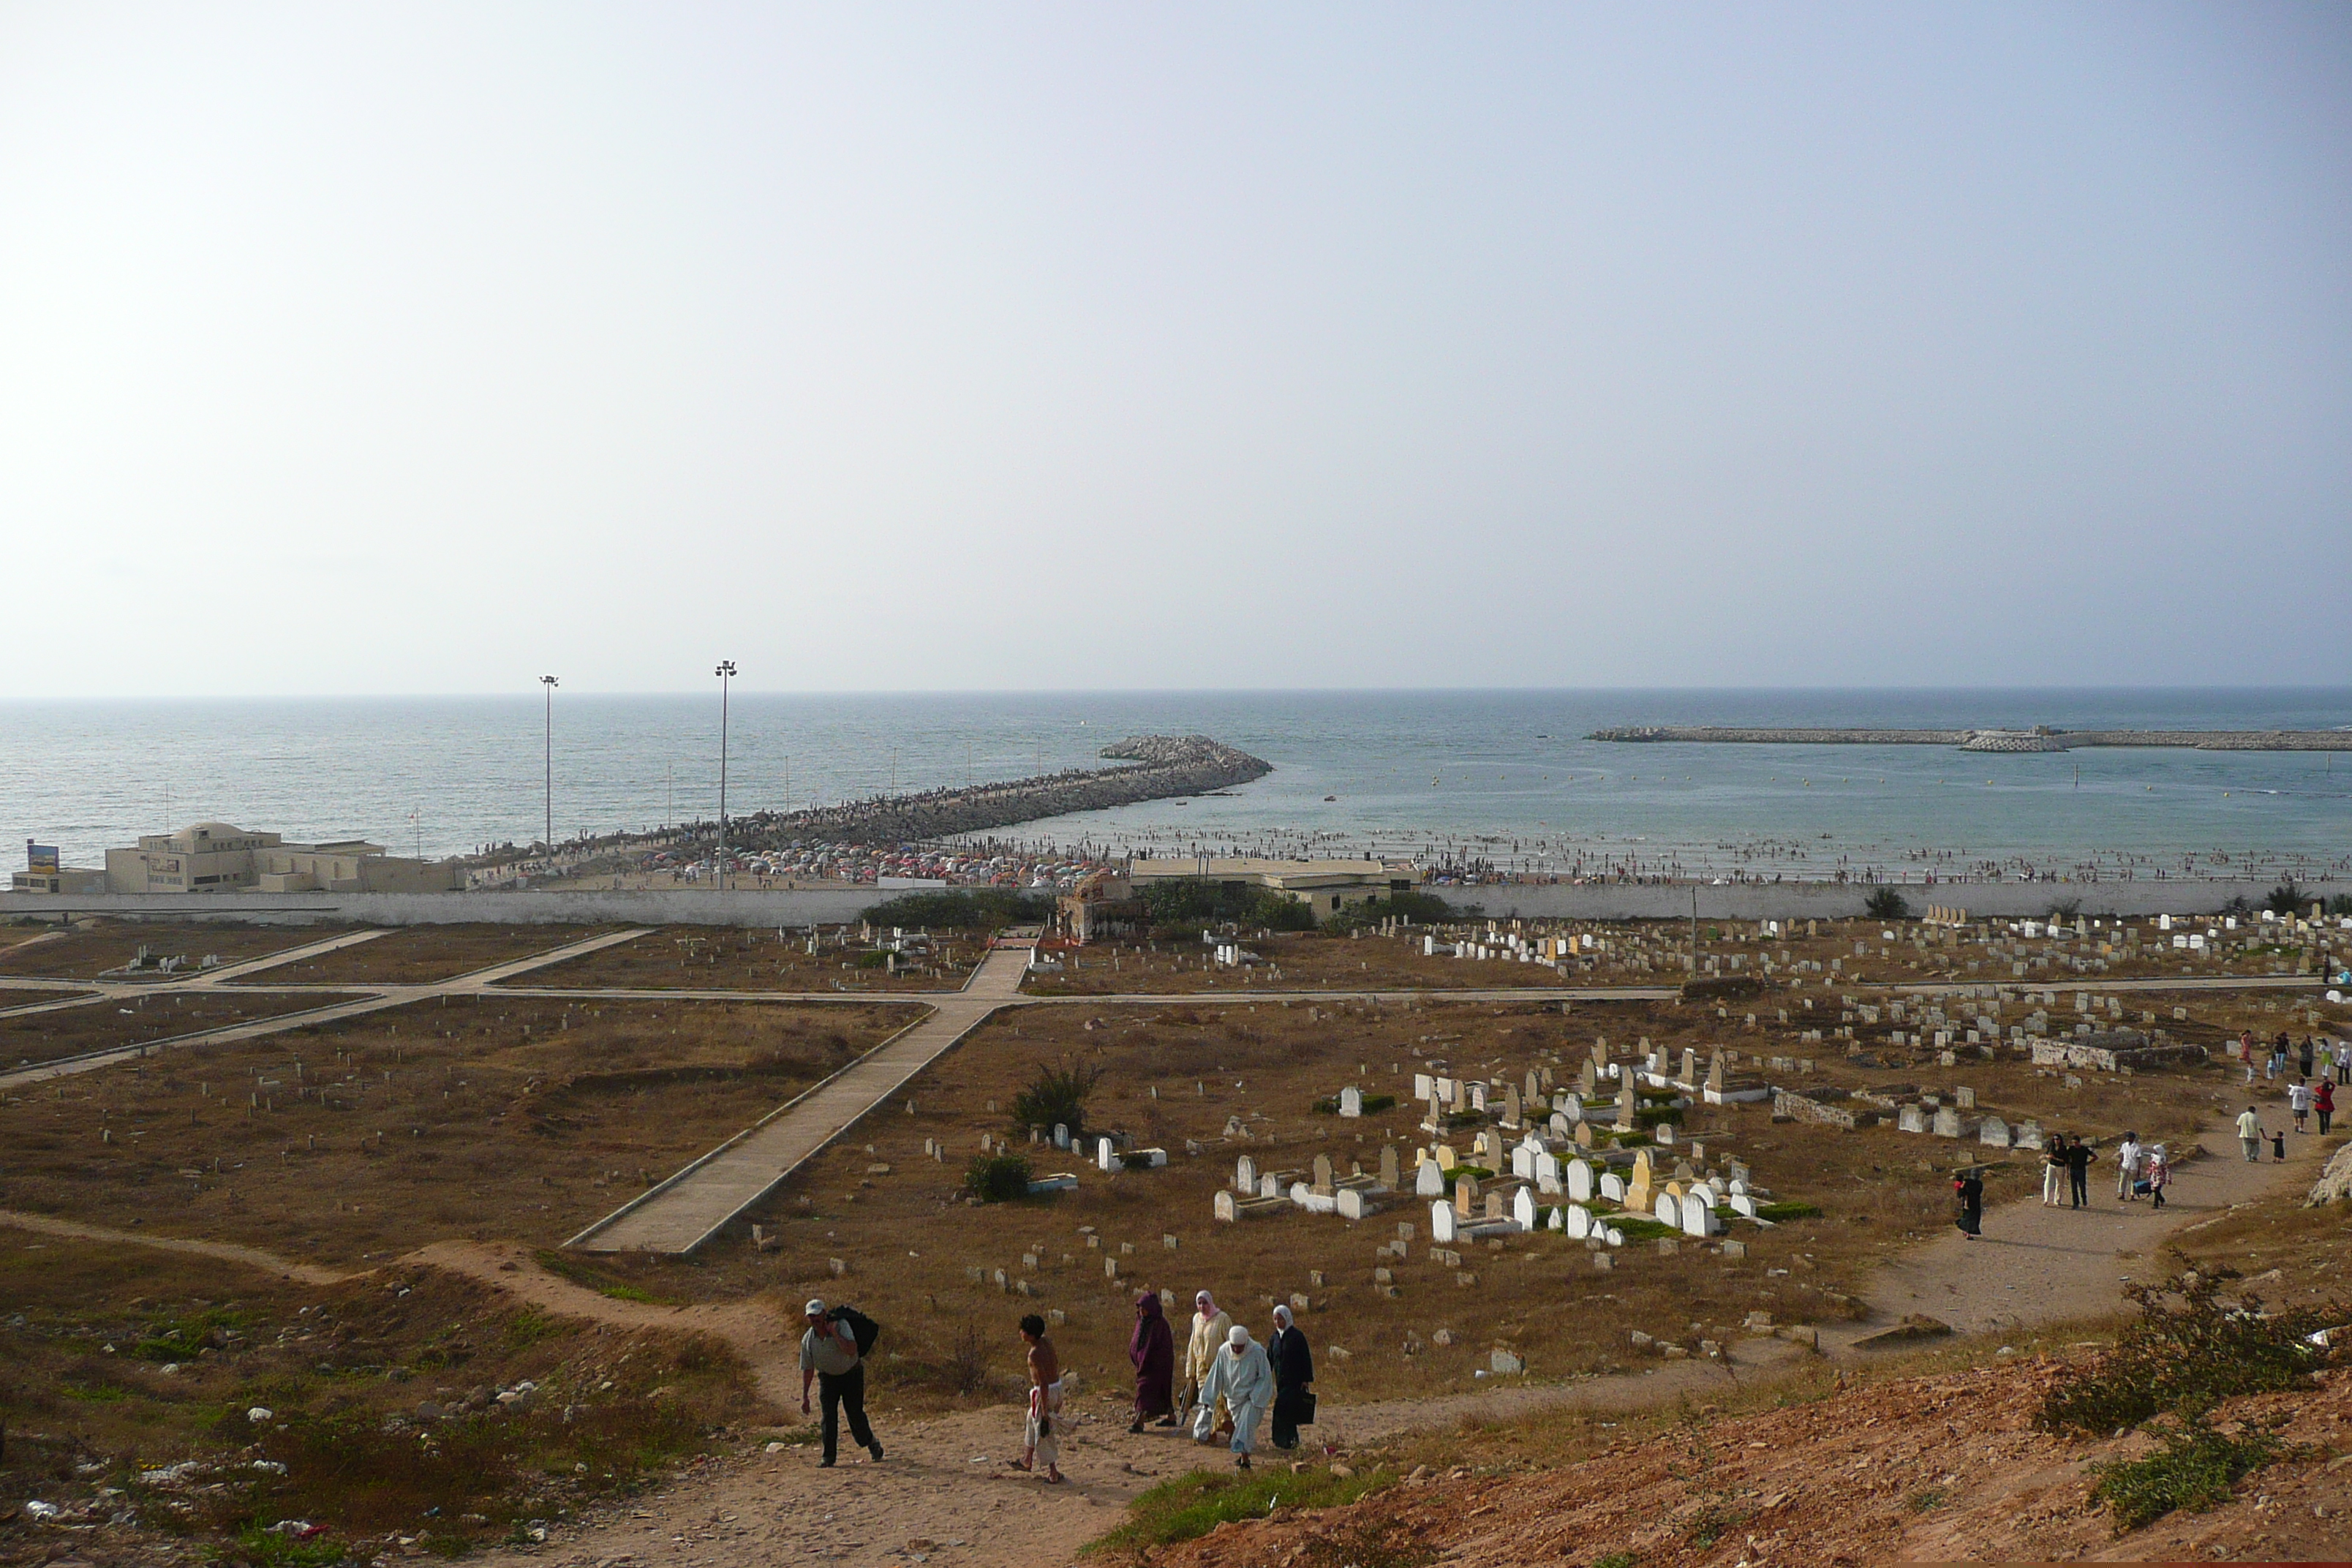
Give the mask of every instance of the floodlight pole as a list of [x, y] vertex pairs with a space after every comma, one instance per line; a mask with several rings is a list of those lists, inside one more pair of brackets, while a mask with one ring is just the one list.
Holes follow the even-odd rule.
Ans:
[[713, 672], [722, 682], [721, 763], [717, 862], [715, 875], [715, 889], [719, 891], [726, 890], [726, 846], [727, 811], [726, 807], [729, 689], [737, 667], [732, 660], [721, 660]]
[[543, 743], [545, 821], [544, 826], [546, 849], [551, 862], [553, 853], [551, 799], [551, 694], [560, 682], [554, 675], [542, 675], [540, 679], [544, 689], [545, 705]]

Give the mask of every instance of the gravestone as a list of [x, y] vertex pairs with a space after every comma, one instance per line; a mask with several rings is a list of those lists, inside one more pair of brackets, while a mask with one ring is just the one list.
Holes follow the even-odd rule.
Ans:
[[1512, 1196], [1512, 1220], [1522, 1232], [1529, 1232], [1537, 1228], [1537, 1211], [1533, 1191], [1523, 1186]]
[[1441, 1202], [1432, 1205], [1432, 1241], [1441, 1247], [1452, 1246], [1458, 1238], [1455, 1212], [1452, 1206]]
[[1638, 1100], [1633, 1079], [1629, 1075], [1622, 1079], [1617, 1102], [1614, 1126], [1617, 1131], [1632, 1131], [1637, 1124]]
[[1457, 1153], [1451, 1145], [1440, 1143], [1436, 1148], [1433, 1158], [1436, 1165], [1443, 1172], [1451, 1173], [1460, 1163]]
[[1425, 1162], [1417, 1168], [1415, 1182], [1415, 1196], [1424, 1198], [1441, 1198], [1444, 1192], [1444, 1181], [1443, 1170], [1433, 1162]]
[[1571, 1159], [1566, 1163], [1564, 1185], [1568, 1195], [1574, 1203], [1588, 1204], [1592, 1200], [1594, 1190], [1594, 1172], [1591, 1163], [1581, 1159]]
[[1313, 1177], [1311, 1190], [1318, 1195], [1328, 1195], [1334, 1191], [1334, 1174], [1332, 1163], [1328, 1154], [1318, 1153], [1312, 1163]]
[[1454, 1184], [1453, 1206], [1457, 1217], [1467, 1218], [1472, 1216], [1479, 1194], [1478, 1182], [1474, 1178], [1465, 1175], [1457, 1178]]
[[1702, 1238], [1717, 1234], [1720, 1229], [1720, 1223], [1706, 1198], [1696, 1193], [1685, 1195], [1682, 1201], [1680, 1217], [1682, 1229], [1685, 1235]]
[[1350, 1086], [1342, 1089], [1339, 1096], [1339, 1113], [1343, 1119], [1360, 1119], [1362, 1115], [1362, 1092], [1358, 1087]]
[[1679, 1227], [1681, 1221], [1681, 1205], [1679, 1198], [1660, 1191], [1655, 1194], [1651, 1206], [1653, 1216], [1663, 1223]]
[[1591, 1234], [1592, 1216], [1590, 1211], [1581, 1205], [1572, 1204], [1564, 1210], [1563, 1231], [1570, 1239], [1584, 1240]]
[[1626, 1194], [1626, 1185], [1622, 1176], [1612, 1171], [1605, 1171], [1599, 1175], [1599, 1190], [1601, 1198], [1612, 1202], [1622, 1204]]
[[1399, 1184], [1399, 1160], [1395, 1146], [1391, 1144], [1383, 1144], [1380, 1164], [1380, 1184], [1382, 1187], [1393, 1191]]
[[1676, 1079], [1685, 1085], [1694, 1081], [1697, 1071], [1696, 1049], [1686, 1045], [1682, 1051], [1680, 1070]]
[[1534, 1155], [1534, 1180], [1538, 1191], [1548, 1194], [1558, 1194], [1562, 1191], [1563, 1182], [1562, 1166], [1559, 1157], [1547, 1152]]
[[2012, 1133], [2005, 1121], [1995, 1115], [1988, 1115], [1979, 1125], [1979, 1134], [1980, 1142], [1988, 1146], [2005, 1149], [2012, 1146]]
[[1234, 1191], [1244, 1195], [1256, 1195], [1259, 1175], [1256, 1163], [1253, 1156], [1244, 1154], [1237, 1158], [1233, 1185]]

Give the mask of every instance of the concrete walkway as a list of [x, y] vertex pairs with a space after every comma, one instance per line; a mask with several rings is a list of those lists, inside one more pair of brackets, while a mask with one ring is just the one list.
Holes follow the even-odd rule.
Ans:
[[782, 1107], [761, 1122], [572, 1237], [565, 1246], [592, 1252], [646, 1251], [676, 1255], [692, 1251], [895, 1092], [998, 1009], [1016, 1001], [1032, 949], [1000, 945], [988, 954], [962, 992], [933, 998], [933, 1012]]

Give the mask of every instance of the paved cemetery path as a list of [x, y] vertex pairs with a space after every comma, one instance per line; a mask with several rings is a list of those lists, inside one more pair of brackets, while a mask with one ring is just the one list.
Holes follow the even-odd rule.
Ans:
[[[2112, 1149], [2089, 1172], [2090, 1205], [2083, 1210], [2041, 1205], [2039, 1160], [2031, 1170], [2032, 1194], [1987, 1211], [1981, 1238], [1970, 1243], [1955, 1229], [1890, 1259], [1876, 1272], [1863, 1297], [1874, 1310], [1869, 1321], [1822, 1328], [1822, 1349], [1844, 1352], [1853, 1342], [1914, 1313], [1933, 1317], [1964, 1334], [1987, 1334], [2047, 1323], [2095, 1320], [2124, 1309], [2123, 1286], [2169, 1273], [2162, 1247], [2168, 1236], [2218, 1219], [2230, 1209], [2287, 1185], [2307, 1188], [2343, 1138], [2288, 1135], [2289, 1160], [2244, 1162], [2232, 1125], [2217, 1125], [2201, 1135], [2202, 1156], [2176, 1163], [2165, 1209], [2117, 1200]], [[2282, 1103], [2263, 1110], [2265, 1126], [2292, 1122]]]
[[566, 1246], [594, 1252], [650, 1251], [667, 1254], [687, 1254], [823, 1149], [999, 1008], [1013, 1001], [1032, 954], [1029, 947], [999, 946], [989, 952], [961, 993], [934, 998], [931, 1015], [883, 1043], [740, 1135], [571, 1239]]
[[192, 977], [194, 984], [215, 984], [274, 967], [321, 956], [389, 934], [392, 928], [370, 928], [342, 933], [331, 938], [202, 972]]

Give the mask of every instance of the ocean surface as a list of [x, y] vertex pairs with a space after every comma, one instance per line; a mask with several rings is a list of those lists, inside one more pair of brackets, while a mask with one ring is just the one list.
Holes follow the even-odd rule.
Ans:
[[[793, 696], [736, 693], [729, 722], [728, 807], [733, 815], [1096, 764], [1098, 746], [1132, 732], [1202, 732], [1268, 759], [1276, 773], [1228, 795], [1063, 817], [1006, 831], [1025, 843], [1209, 851], [1389, 853], [1541, 874], [1823, 877], [1844, 871], [2020, 874], [2352, 876], [2352, 754], [2213, 752], [2165, 749], [1983, 755], [1935, 747], [1604, 744], [1580, 739], [1594, 729], [1628, 724], [1939, 727], [2336, 728], [2352, 724], [2352, 688], [2273, 689], [1704, 690], [1104, 693]], [[541, 836], [542, 704], [537, 690], [509, 698], [0, 702], [0, 817], [16, 837], [61, 845], [70, 864], [99, 865], [104, 847], [199, 820], [220, 819], [301, 840], [364, 836], [403, 853], [446, 854]], [[719, 808], [719, 701], [716, 692], [673, 697], [557, 693], [551, 731], [557, 837], [712, 817]]]

